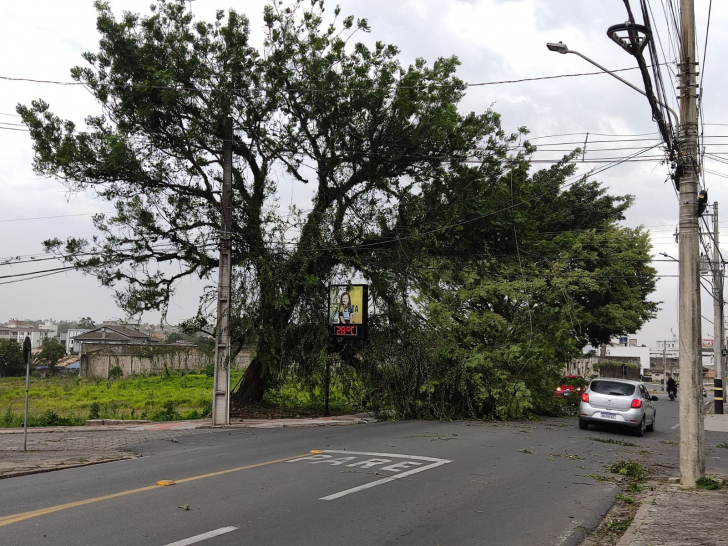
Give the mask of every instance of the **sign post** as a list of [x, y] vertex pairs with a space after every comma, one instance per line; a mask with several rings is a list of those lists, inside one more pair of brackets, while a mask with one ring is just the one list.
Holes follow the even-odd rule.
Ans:
[[[332, 334], [335, 338], [366, 339], [367, 335], [368, 309], [368, 285], [364, 284], [329, 285], [329, 322]], [[331, 365], [330, 359], [328, 357], [326, 361], [325, 380], [325, 416], [329, 416], [329, 405]]]
[[28, 414], [29, 386], [30, 365], [31, 355], [31, 342], [30, 337], [26, 336], [23, 345], [23, 357], [26, 363], [26, 380], [25, 397], [24, 420], [23, 452], [27, 451], [27, 436]]
[[367, 335], [368, 309], [368, 284], [349, 284], [347, 285], [330, 285], [329, 292], [329, 323], [334, 337], [366, 339]]

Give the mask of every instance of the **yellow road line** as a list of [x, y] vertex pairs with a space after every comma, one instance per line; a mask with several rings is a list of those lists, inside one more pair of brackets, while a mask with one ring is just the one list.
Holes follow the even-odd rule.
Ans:
[[[41, 509], [17, 514], [0, 517], [0, 527], [14, 523], [67, 509], [107, 500], [144, 492], [161, 488], [166, 486], [160, 485], [153, 485], [111, 494], [53, 506]], [[225, 470], [173, 481], [177, 484], [189, 482], [212, 477], [273, 464], [283, 462], [308, 455], [307, 453], [279, 459]]]

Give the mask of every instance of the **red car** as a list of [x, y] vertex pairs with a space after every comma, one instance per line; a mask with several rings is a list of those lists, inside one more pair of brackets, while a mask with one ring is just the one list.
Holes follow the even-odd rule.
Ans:
[[584, 382], [583, 378], [577, 375], [572, 375], [568, 376], [564, 376], [555, 390], [555, 398], [561, 398], [567, 396], [573, 392], [580, 393], [585, 390], [583, 386], [575, 386], [575, 384], [580, 384]]

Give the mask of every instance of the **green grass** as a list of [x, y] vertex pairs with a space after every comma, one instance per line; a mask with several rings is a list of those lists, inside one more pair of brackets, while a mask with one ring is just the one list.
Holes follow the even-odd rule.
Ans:
[[[45, 378], [30, 378], [28, 426], [66, 426], [83, 425], [87, 419], [148, 419], [154, 421], [166, 421], [203, 418], [211, 411], [213, 380], [203, 369], [192, 372], [175, 372], [159, 375], [136, 375], [116, 379], [82, 378], [71, 376], [56, 376]], [[264, 403], [294, 412], [321, 413], [324, 407], [323, 389], [307, 387], [289, 377], [278, 390], [266, 392]], [[23, 425], [25, 378], [0, 378], [0, 428], [19, 427]], [[358, 396], [356, 385], [344, 389], [340, 381], [333, 377], [330, 389], [330, 410], [333, 415], [356, 410]], [[231, 384], [235, 386], [244, 371], [233, 369], [231, 373]]]
[[[159, 376], [137, 375], [113, 380], [59, 376], [44, 378], [30, 378], [28, 426], [82, 425], [88, 417], [104, 419], [141, 419], [160, 420], [193, 419], [203, 417], [210, 411], [213, 380], [200, 369], [199, 373], [173, 373]], [[0, 428], [22, 426], [24, 406], [25, 378], [0, 378]], [[235, 384], [242, 374], [242, 370], [232, 370], [231, 382]]]
[[716, 490], [721, 488], [722, 486], [721, 482], [717, 479], [713, 477], [704, 477], [696, 480], [696, 487], [700, 489], [711, 490]]
[[612, 531], [624, 531], [628, 529], [632, 521], [631, 517], [630, 519], [621, 520], [619, 519], [613, 519], [605, 523], [604, 526], [607, 530]]

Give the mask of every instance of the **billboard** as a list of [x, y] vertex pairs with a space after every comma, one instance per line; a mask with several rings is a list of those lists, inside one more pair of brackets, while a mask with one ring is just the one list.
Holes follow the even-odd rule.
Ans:
[[337, 337], [347, 337], [362, 338], [366, 337], [366, 330], [368, 315], [368, 285], [359, 284], [355, 285], [350, 284], [346, 285], [329, 285], [329, 321], [333, 335]]

